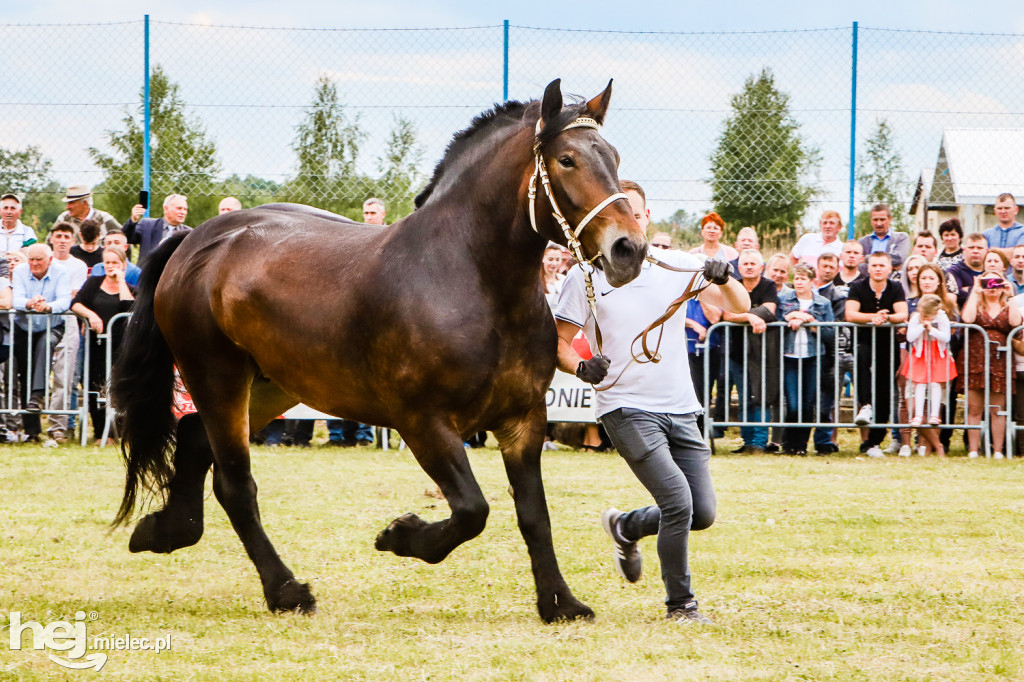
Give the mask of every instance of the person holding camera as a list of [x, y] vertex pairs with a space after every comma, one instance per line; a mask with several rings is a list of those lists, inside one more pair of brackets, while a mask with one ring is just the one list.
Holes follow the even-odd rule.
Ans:
[[[705, 303], [738, 313], [749, 309], [749, 297], [741, 282], [731, 277], [729, 263], [674, 250], [651, 249], [651, 254], [668, 268], [645, 261], [636, 280], [618, 288], [610, 286], [600, 269], [593, 272], [597, 320], [588, 303], [583, 271], [576, 265], [568, 272], [554, 312], [558, 331], [558, 368], [596, 386], [596, 413], [618, 451], [657, 504], [625, 513], [609, 507], [601, 516], [602, 525], [614, 544], [616, 569], [629, 583], [638, 581], [643, 570], [637, 540], [655, 534], [666, 593], [667, 618], [681, 624], [711, 622], [700, 612], [693, 592], [688, 565], [688, 537], [691, 530], [702, 530], [714, 523], [716, 499], [709, 467], [711, 452], [697, 427], [697, 416], [702, 410], [691, 379], [685, 336], [685, 310], [680, 310], [652, 332], [648, 344], [659, 348], [659, 362], [648, 362], [641, 354], [639, 336], [687, 291], [709, 284], [697, 297]], [[596, 323], [600, 321], [604, 353], [583, 361], [571, 344], [581, 327], [589, 339], [596, 339]], [[636, 190], [625, 192], [637, 216], [646, 210], [643, 198]]]
[[[1002, 459], [1005, 430], [1005, 409], [1007, 385], [1005, 352], [1000, 349], [1006, 346], [1007, 336], [1012, 329], [1022, 324], [1021, 312], [1012, 298], [1012, 286], [1005, 278], [1004, 274], [1009, 266], [1008, 258], [1001, 252], [994, 249], [986, 253], [982, 274], [977, 277], [961, 313], [963, 323], [980, 325], [985, 331], [984, 336], [975, 330], [967, 330], [965, 385], [967, 397], [967, 425], [980, 424], [986, 405], [985, 384], [989, 383], [988, 403], [992, 444], [995, 459]], [[969, 458], [977, 458], [981, 434], [976, 428], [967, 431]], [[988, 343], [989, 357], [986, 367], [985, 350]]]

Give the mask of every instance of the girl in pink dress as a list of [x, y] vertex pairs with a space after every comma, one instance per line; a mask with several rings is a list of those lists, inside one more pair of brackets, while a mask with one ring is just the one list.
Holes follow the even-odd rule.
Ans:
[[[957, 373], [947, 346], [951, 335], [950, 321], [943, 309], [941, 299], [932, 293], [920, 298], [917, 310], [908, 322], [907, 341], [909, 348], [908, 360], [903, 369], [904, 376], [913, 384], [913, 416], [909, 423], [916, 427], [922, 424], [926, 399], [929, 407], [928, 424], [935, 426], [940, 424], [939, 410], [945, 383], [956, 377]], [[931, 433], [925, 434], [922, 430], [921, 435], [925, 450], [933, 449], [941, 456], [945, 454], [936, 434]]]

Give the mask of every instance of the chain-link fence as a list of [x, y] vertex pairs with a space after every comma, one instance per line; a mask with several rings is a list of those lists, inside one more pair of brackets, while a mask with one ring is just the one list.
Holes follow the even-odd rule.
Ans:
[[[612, 106], [604, 133], [622, 154], [621, 175], [645, 186], [654, 218], [681, 222], [714, 207], [735, 225], [755, 223], [767, 230], [814, 224], [825, 207], [849, 216], [877, 198], [866, 187], [876, 179], [907, 212], [922, 176], [936, 206], [963, 203], [956, 182], [973, 168], [936, 166], [945, 133], [953, 128], [1001, 129], [993, 140], [1019, 134], [1024, 125], [1024, 94], [1018, 86], [1024, 67], [1024, 35], [934, 33], [849, 27], [797, 31], [721, 33], [583, 31], [500, 25], [451, 29], [305, 30], [137, 21], [102, 25], [0, 26], [0, 57], [5, 73], [0, 151], [6, 156], [2, 189], [26, 192], [26, 215], [45, 228], [62, 208], [63, 189], [73, 183], [96, 187], [95, 203], [124, 221], [145, 183], [142, 95], [147, 58], [150, 72], [151, 188], [155, 202], [172, 191], [190, 195], [190, 225], [213, 215], [221, 196], [237, 195], [246, 207], [273, 200], [301, 201], [358, 217], [363, 199], [378, 195], [388, 203], [390, 221], [411, 210], [411, 201], [455, 132], [507, 94], [512, 99], [538, 98], [550, 79], [563, 78], [563, 91], [590, 98], [615, 78]], [[1024, 189], [1020, 166], [995, 145], [974, 151], [989, 173], [972, 181], [975, 195]], [[851, 135], [861, 172], [870, 177], [851, 183]], [[888, 124], [889, 138], [868, 154], [882, 120]], [[33, 147], [38, 155], [17, 154]]]

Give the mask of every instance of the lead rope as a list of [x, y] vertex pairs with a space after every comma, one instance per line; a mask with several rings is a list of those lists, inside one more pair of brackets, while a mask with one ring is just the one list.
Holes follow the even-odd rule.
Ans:
[[[697, 278], [693, 276], [688, 283], [682, 294], [668, 305], [665, 312], [635, 337], [631, 343], [631, 359], [622, 369], [613, 381], [608, 385], [599, 387], [595, 385], [595, 391], [604, 391], [608, 390], [617, 384], [627, 369], [634, 363], [638, 364], [659, 363], [662, 358], [659, 351], [663, 335], [664, 326], [684, 303], [699, 294], [711, 284], [705, 280], [703, 284], [695, 288]], [[671, 271], [685, 273], [698, 273], [703, 272], [703, 268], [681, 268], [667, 264], [648, 255], [646, 261]], [[647, 336], [660, 327], [658, 338], [653, 353], [649, 348], [647, 342]], [[595, 336], [600, 339], [601, 333], [595, 313]], [[638, 340], [641, 341], [642, 353], [637, 353], [634, 348]]]

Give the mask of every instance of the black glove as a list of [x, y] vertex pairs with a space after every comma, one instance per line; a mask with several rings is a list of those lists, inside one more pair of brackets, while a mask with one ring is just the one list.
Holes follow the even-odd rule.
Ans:
[[575, 374], [580, 379], [585, 382], [592, 384], [597, 384], [604, 380], [608, 372], [610, 361], [606, 358], [599, 355], [595, 355], [588, 360], [580, 362]]
[[732, 273], [732, 265], [727, 261], [713, 258], [705, 261], [703, 275], [707, 281], [717, 285], [723, 285], [727, 284]]

